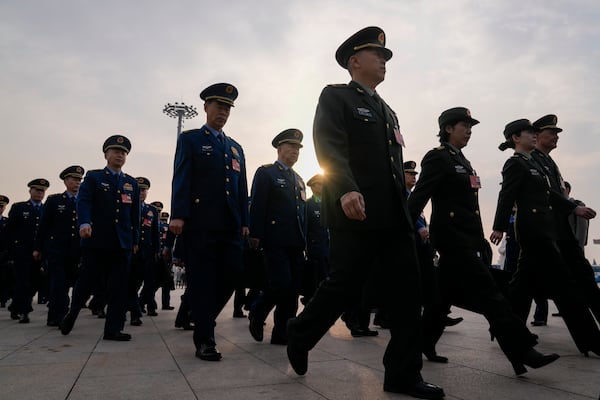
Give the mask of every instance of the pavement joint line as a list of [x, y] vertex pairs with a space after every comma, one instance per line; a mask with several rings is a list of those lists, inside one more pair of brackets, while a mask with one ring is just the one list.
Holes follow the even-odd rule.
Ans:
[[102, 335], [100, 335], [96, 341], [96, 342], [82, 366], [79, 372], [74, 380], [65, 397], [65, 400], [69, 399], [70, 396], [78, 382], [89, 361], [94, 354], [102, 337]]
[[12, 351], [11, 351], [4, 356], [0, 358], [0, 360], [3, 360], [8, 357], [27, 347], [29, 345], [35, 341], [49, 334], [51, 330], [47, 330], [47, 331], [34, 338], [28, 342], [16, 348]]

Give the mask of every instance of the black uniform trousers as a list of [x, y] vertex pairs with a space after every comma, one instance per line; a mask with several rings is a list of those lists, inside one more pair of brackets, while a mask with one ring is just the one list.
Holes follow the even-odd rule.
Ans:
[[574, 239], [570, 240], [558, 240], [557, 244], [564, 260], [567, 262], [569, 269], [586, 304], [598, 322], [600, 324], [600, 289], [595, 279], [595, 275], [591, 266], [577, 240]]
[[586, 305], [581, 293], [576, 284], [555, 242], [542, 239], [520, 243], [521, 249], [517, 271], [509, 285], [510, 300], [514, 311], [524, 322], [529, 314], [532, 297], [538, 295], [553, 299], [579, 351], [585, 353], [591, 350], [600, 351], [600, 331]]
[[347, 308], [359, 301], [363, 295], [368, 306], [384, 306], [389, 312], [391, 337], [386, 349], [383, 360], [385, 371], [385, 383], [408, 387], [423, 380], [420, 373], [422, 367], [421, 348], [421, 283], [413, 233], [389, 229], [361, 231], [330, 230], [330, 278], [323, 281], [310, 301], [296, 318], [290, 320], [288, 326], [288, 341], [299, 349], [311, 350]]
[[296, 316], [298, 305], [298, 298], [302, 281], [302, 271], [304, 264], [303, 249], [295, 247], [265, 247], [264, 252], [268, 283], [251, 307], [250, 318], [264, 322], [271, 310], [275, 309], [273, 315], [274, 323], [272, 338], [285, 340], [287, 336], [286, 331], [287, 321]]
[[106, 290], [107, 312], [104, 329], [104, 333], [117, 333], [123, 330], [127, 305], [127, 292], [131, 263], [131, 250], [112, 248], [108, 249], [82, 248], [82, 262], [78, 279], [73, 290], [70, 313], [76, 317], [94, 289], [98, 284], [106, 279]]
[[66, 314], [69, 307], [69, 290], [74, 284], [76, 280], [79, 266], [80, 258], [76, 256], [72, 256], [68, 254], [49, 254], [47, 258], [47, 265], [49, 281], [48, 316], [46, 320], [54, 322], [60, 322]]
[[489, 323], [491, 333], [497, 340], [502, 350], [513, 365], [520, 364], [523, 354], [537, 344], [533, 336], [519, 316], [511, 310], [510, 302], [501, 292], [494, 280], [488, 268], [483, 261], [480, 254], [474, 249], [454, 247], [439, 250], [440, 258], [438, 269], [442, 299], [437, 310], [438, 316], [432, 319], [438, 325], [428, 327], [433, 330], [427, 334], [439, 339], [443, 332], [447, 313], [447, 304], [452, 304], [479, 314], [483, 315]]
[[233, 231], [184, 231], [178, 240], [183, 240], [183, 258], [186, 268], [187, 286], [194, 325], [194, 344], [198, 350], [202, 344], [215, 345], [214, 330], [216, 323], [216, 319], [230, 298], [240, 278], [242, 267], [242, 242], [240, 233]]
[[144, 271], [146, 266], [146, 260], [141, 251], [139, 251], [132, 256], [132, 260], [129, 278], [128, 280], [127, 297], [127, 310], [130, 312], [131, 320], [142, 318], [142, 311], [138, 294], [144, 280]]

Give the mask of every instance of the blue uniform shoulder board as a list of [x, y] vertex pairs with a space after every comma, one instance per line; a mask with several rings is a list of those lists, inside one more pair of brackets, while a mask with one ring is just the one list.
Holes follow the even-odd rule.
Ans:
[[443, 145], [441, 145], [437, 147], [436, 146], [435, 150], [444, 150], [445, 148], [445, 146]]
[[260, 167], [267, 168], [268, 168], [274, 165], [275, 164], [269, 163], [271, 164], [265, 164]]
[[192, 133], [198, 131], [198, 129], [189, 129], [191, 130], [186, 130], [181, 132], [181, 134], [187, 134]]

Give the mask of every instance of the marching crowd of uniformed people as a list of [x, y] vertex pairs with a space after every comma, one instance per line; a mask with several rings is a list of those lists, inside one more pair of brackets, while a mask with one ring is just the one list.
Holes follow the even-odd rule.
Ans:
[[[157, 316], [156, 291], [161, 288], [162, 310], [171, 310], [170, 293], [174, 285], [170, 259], [185, 267], [187, 284], [174, 326], [192, 330], [196, 356], [204, 361], [222, 360], [215, 338], [216, 319], [236, 290], [235, 317], [245, 317], [242, 307], [248, 311], [248, 333], [257, 341], [263, 341], [267, 316], [274, 311], [270, 344], [287, 346], [288, 361], [299, 376], [307, 373], [309, 352], [342, 314], [354, 337], [375, 335], [368, 329], [371, 310], [377, 309], [391, 334], [384, 356], [384, 390], [429, 399], [444, 398], [444, 390], [421, 377], [422, 353], [432, 362], [448, 362], [434, 349], [446, 326], [451, 304], [483, 315], [490, 324], [490, 332], [518, 375], [553, 362], [560, 356], [534, 350], [541, 339], [526, 327], [532, 300], [554, 300], [580, 353], [600, 355], [600, 292], [589, 264], [569, 222], [573, 218], [588, 220], [597, 216], [594, 210], [569, 198], [559, 168], [550, 155], [562, 130], [552, 113], [535, 120], [521, 119], [506, 123], [500, 150], [515, 149], [502, 169], [502, 182], [491, 236], [485, 238], [479, 204], [480, 177], [463, 152], [478, 122], [464, 106], [442, 111], [438, 119], [440, 145], [424, 155], [418, 180], [417, 162], [403, 160], [404, 141], [396, 114], [375, 90], [385, 77], [385, 63], [393, 56], [379, 27], [366, 27], [340, 45], [334, 58], [351, 76], [350, 84], [328, 85], [320, 95], [312, 130], [316, 154], [325, 174], [311, 177], [306, 183], [294, 169], [302, 147], [303, 133], [292, 127], [277, 134], [271, 143], [277, 152], [276, 160], [255, 170], [249, 194], [243, 146], [223, 131], [239, 91], [230, 83], [214, 83], [200, 93], [207, 119], [202, 128], [185, 131], [178, 138], [173, 171], [170, 220], [161, 202], [145, 203], [151, 185], [149, 178], [129, 176], [122, 170], [133, 144], [123, 135], [111, 135], [102, 145], [106, 166], [85, 172], [81, 165], [68, 166], [59, 175], [66, 189], [43, 200], [50, 183], [44, 178], [28, 182], [30, 199], [12, 204], [7, 218], [2, 215], [10, 199], [0, 195], [0, 306], [8, 306], [11, 318], [28, 324], [34, 294], [48, 306], [47, 324], [69, 335], [83, 307], [104, 318], [104, 340], [130, 341], [131, 335], [123, 331], [128, 313], [131, 326], [141, 326], [143, 314]], [[506, 234], [518, 245], [518, 259], [514, 251], [502, 283], [491, 269], [491, 244], [500, 244]], [[422, 211], [430, 200], [433, 207], [429, 225]], [[312, 197], [307, 199], [307, 185], [312, 189]], [[298, 301], [305, 305], [298, 315]]]

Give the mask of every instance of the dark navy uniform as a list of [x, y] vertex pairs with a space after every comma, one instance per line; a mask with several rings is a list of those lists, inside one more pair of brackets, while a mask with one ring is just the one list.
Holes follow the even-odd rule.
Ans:
[[[80, 247], [79, 227], [76, 210], [76, 195], [66, 191], [62, 193], [50, 195], [47, 199], [36, 238], [35, 247], [36, 251], [41, 252], [41, 257], [46, 262], [49, 278], [49, 301], [47, 322], [49, 326], [57, 326], [68, 311], [69, 303], [69, 291], [75, 282], [79, 266], [81, 252]], [[64, 180], [70, 177], [79, 181], [83, 178], [84, 169], [80, 166], [71, 166], [62, 171], [59, 177]]]
[[157, 208], [149, 204], [143, 203], [141, 213], [141, 224], [139, 250], [135, 257], [140, 259], [138, 261], [143, 267], [143, 288], [140, 297], [140, 304], [147, 306], [147, 311], [150, 316], [156, 315], [157, 305], [155, 299], [155, 293], [158, 287], [157, 282], [157, 262], [160, 250], [159, 227], [159, 212]]
[[[242, 228], [248, 226], [246, 162], [242, 148], [235, 140], [205, 124], [202, 128], [183, 132], [178, 139], [175, 157], [171, 204], [171, 227], [180, 220], [184, 221], [183, 231], [177, 240], [182, 249], [195, 327], [194, 338], [197, 356], [202, 359], [216, 361], [221, 359], [220, 353], [216, 350], [214, 332], [217, 317], [233, 293], [242, 268]], [[231, 107], [238, 91], [230, 84], [217, 84], [205, 89], [201, 94], [208, 107], [221, 106], [210, 102], [222, 103]]]
[[46, 202], [38, 233], [36, 249], [40, 250], [43, 258], [47, 261], [47, 266], [50, 280], [48, 321], [57, 324], [63, 318], [68, 310], [69, 302], [68, 291], [75, 281], [80, 259], [80, 243], [75, 202], [75, 197], [66, 192], [59, 194], [50, 195]]
[[305, 185], [301, 177], [292, 169], [277, 161], [272, 164], [264, 165], [258, 168], [254, 176], [251, 194], [250, 219], [250, 237], [259, 239], [264, 252], [268, 284], [264, 291], [251, 306], [250, 323], [261, 330], [264, 322], [271, 310], [275, 307], [273, 328], [271, 342], [281, 344], [287, 342], [286, 325], [288, 320], [296, 315], [301, 282], [301, 274], [304, 262], [305, 236]]
[[583, 354], [592, 351], [600, 353], [600, 331], [577, 289], [574, 281], [556, 244], [557, 233], [553, 211], [569, 213], [576, 206], [563, 196], [550, 188], [544, 169], [532, 159], [530, 154], [515, 153], [515, 155], [507, 160], [502, 171], [503, 180], [493, 226], [495, 231], [507, 231], [513, 204], [517, 207], [515, 222], [516, 238], [521, 248], [517, 270], [510, 284], [509, 293], [513, 310], [522, 320], [526, 320], [533, 295], [552, 298], [559, 309], [577, 347]]
[[[88, 171], [81, 185], [78, 196], [77, 207], [80, 229], [88, 225], [92, 228], [92, 236], [81, 240], [83, 258], [80, 273], [72, 295], [71, 309], [61, 323], [62, 334], [69, 334], [80, 310], [84, 305], [96, 283], [106, 277], [107, 313], [104, 328], [104, 338], [112, 340], [130, 340], [130, 336], [121, 334], [124, 325], [127, 300], [127, 286], [131, 263], [132, 250], [139, 242], [140, 220], [140, 209], [139, 188], [136, 179], [120, 171], [115, 173], [107, 168]], [[131, 145], [128, 139], [120, 135], [115, 135], [107, 139], [102, 147], [105, 154], [112, 148], [129, 152]]]
[[[40, 262], [33, 259], [34, 243], [43, 210], [42, 203], [36, 204], [31, 200], [13, 204], [8, 215], [8, 220], [4, 234], [8, 244], [9, 258], [14, 262], [15, 284], [13, 301], [10, 307], [12, 317], [16, 320], [16, 315], [21, 315], [22, 322], [28, 322], [27, 314], [32, 311], [32, 299], [36, 290], [35, 286], [40, 274], [42, 266]], [[32, 189], [45, 190], [50, 186], [46, 179], [36, 179], [27, 184]]]

